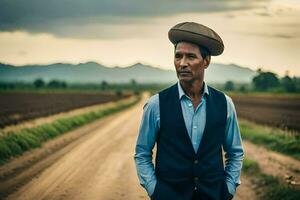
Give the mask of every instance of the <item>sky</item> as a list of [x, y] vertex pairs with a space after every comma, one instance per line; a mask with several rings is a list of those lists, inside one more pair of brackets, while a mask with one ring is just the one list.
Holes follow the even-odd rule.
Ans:
[[287, 73], [291, 76], [300, 76], [300, 0], [164, 0], [40, 0], [0, 0], [0, 62], [19, 66], [27, 64], [47, 64], [61, 62], [74, 64], [92, 61], [111, 67], [117, 66], [124, 67], [138, 62], [166, 69], [174, 69], [173, 60], [174, 47], [168, 39], [168, 30], [177, 23], [188, 21], [193, 21], [207, 26], [215, 30], [221, 37], [225, 45], [224, 54], [212, 58], [212, 63], [235, 64], [255, 70], [261, 68], [266, 71], [271, 71], [281, 76]]

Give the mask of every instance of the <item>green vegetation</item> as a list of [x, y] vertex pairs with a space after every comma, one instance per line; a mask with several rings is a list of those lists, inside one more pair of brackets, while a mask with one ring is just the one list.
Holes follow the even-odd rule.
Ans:
[[238, 96], [243, 96], [260, 97], [281, 97], [294, 98], [298, 98], [300, 97], [300, 93], [295, 93], [277, 92], [257, 92], [259, 91], [247, 92], [248, 93], [237, 91], [230, 91], [225, 93], [231, 97]]
[[252, 81], [256, 90], [263, 91], [265, 91], [269, 89], [270, 88], [274, 88], [279, 86], [280, 84], [279, 80], [276, 74], [271, 72], [263, 72], [262, 70], [258, 70], [258, 75], [253, 78]]
[[46, 84], [43, 79], [39, 79], [41, 78], [37, 79], [33, 82], [34, 89], [35, 88], [46, 88], [44, 87], [51, 88], [65, 88], [67, 87], [67, 83], [65, 81], [53, 80], [50, 81]]
[[105, 92], [106, 93], [110, 92], [114, 93], [119, 94], [131, 93], [138, 94], [144, 91], [156, 92], [164, 88], [169, 86], [171, 84], [144, 84], [136, 82], [133, 78], [129, 83], [108, 83], [107, 81], [103, 81], [99, 83], [68, 83], [64, 81], [56, 80], [50, 80], [49, 82], [45, 82], [44, 80], [40, 78], [31, 83], [29, 82], [13, 82], [15, 83], [1, 82], [0, 80], [0, 92], [31, 92], [46, 93], [61, 92], [66, 93], [64, 92], [87, 93], [101, 93]]
[[242, 168], [245, 173], [250, 174], [254, 174], [258, 172], [259, 170], [259, 166], [257, 162], [253, 160], [245, 158], [243, 162], [243, 168]]
[[122, 102], [117, 103], [115, 106], [96, 111], [86, 113], [71, 117], [67, 117], [58, 119], [50, 123], [40, 125], [33, 128], [25, 128], [15, 132], [9, 132], [4, 134], [0, 136], [0, 164], [4, 164], [10, 159], [14, 157], [18, 156], [27, 151], [31, 149], [39, 147], [45, 142], [62, 134], [75, 129], [76, 128], [100, 118], [132, 106], [140, 100], [140, 96], [130, 101]]
[[222, 86], [218, 88], [227, 91], [233, 91], [237, 92], [246, 93], [260, 92], [267, 93], [265, 92], [278, 94], [285, 93], [300, 93], [300, 77], [290, 77], [287, 72], [285, 76], [281, 78], [278, 77], [278, 75], [272, 72], [266, 71], [261, 70], [263, 69], [258, 69], [257, 71], [257, 75], [252, 79], [252, 83], [233, 83], [232, 81], [228, 81]]
[[227, 81], [224, 85], [224, 90], [226, 91], [230, 91], [234, 90], [234, 85], [233, 81]]
[[300, 160], [300, 137], [299, 133], [294, 136], [286, 134], [282, 130], [275, 128], [269, 128], [265, 126], [255, 124], [248, 121], [242, 120], [240, 120], [239, 123], [241, 131], [242, 137], [247, 140], [249, 140], [254, 143], [257, 144], [262, 145], [271, 150], [273, 150], [293, 157], [298, 160]]
[[259, 191], [261, 195], [260, 196], [261, 199], [266, 200], [291, 200], [300, 199], [300, 190], [283, 184], [276, 178], [272, 176], [262, 173], [257, 162], [253, 160], [249, 159], [244, 159], [243, 167], [243, 171], [253, 179], [257, 179], [255, 181], [255, 183], [259, 185], [257, 186], [258, 190], [262, 190], [263, 191]]
[[[15, 92], [63, 92], [108, 92], [125, 93], [130, 92], [136, 94], [145, 91], [150, 91], [152, 94], [172, 84], [172, 83], [167, 84], [147, 83], [139, 83], [134, 79], [132, 79], [126, 83], [110, 83], [104, 80], [97, 83], [71, 83], [61, 80], [52, 80], [46, 81], [41, 78], [39, 78], [31, 82], [0, 82], [0, 92], [6, 91]], [[300, 77], [290, 77], [287, 71], [285, 77], [280, 77], [276, 74], [272, 72], [264, 71], [261, 69], [257, 69], [257, 75], [253, 78], [251, 83], [238, 83], [230, 80], [223, 84], [221, 83], [210, 83], [208, 84], [220, 90], [223, 90], [227, 92], [232, 92], [245, 94], [252, 93], [284, 94], [300, 94]]]

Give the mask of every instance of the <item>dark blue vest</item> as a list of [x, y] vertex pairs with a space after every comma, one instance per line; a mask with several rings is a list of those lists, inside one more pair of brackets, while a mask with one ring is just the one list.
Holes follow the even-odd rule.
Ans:
[[224, 187], [224, 169], [222, 155], [222, 146], [224, 142], [227, 111], [227, 105], [225, 95], [221, 92], [208, 86], [209, 94], [206, 99], [206, 123], [202, 139], [196, 154], [194, 150], [185, 125], [180, 102], [177, 83], [159, 93], [160, 115], [160, 130], [157, 139], [157, 149], [155, 167], [155, 171], [158, 181], [154, 192], [153, 199], [162, 200], [191, 200], [194, 192], [201, 196], [204, 200], [218, 200], [222, 199]]

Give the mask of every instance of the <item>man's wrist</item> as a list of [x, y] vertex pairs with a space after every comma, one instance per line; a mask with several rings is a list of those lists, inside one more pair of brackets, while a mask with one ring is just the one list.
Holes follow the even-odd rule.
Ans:
[[228, 189], [228, 191], [233, 197], [235, 195], [236, 189], [236, 185], [230, 181], [228, 180], [226, 180], [226, 184]]
[[148, 185], [146, 188], [146, 192], [147, 191], [149, 197], [151, 197], [153, 194], [155, 189], [156, 183], [157, 185], [157, 180], [154, 180], [149, 184]]

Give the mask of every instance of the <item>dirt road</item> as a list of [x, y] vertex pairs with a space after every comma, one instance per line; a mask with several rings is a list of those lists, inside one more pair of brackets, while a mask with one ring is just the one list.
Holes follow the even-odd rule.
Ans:
[[[133, 158], [135, 145], [144, 102], [146, 98], [144, 96], [144, 101], [129, 109], [106, 119], [106, 121], [96, 128], [85, 137], [80, 138], [73, 146], [55, 159], [36, 176], [6, 198], [10, 200], [80, 200], [84, 199], [91, 200], [125, 200], [144, 200], [148, 199], [146, 193], [139, 184], [136, 172]], [[245, 179], [239, 189], [235, 200], [242, 199], [255, 199], [255, 194], [251, 189], [251, 183]]]
[[135, 169], [133, 157], [134, 149], [134, 145], [136, 141], [136, 135], [138, 131], [139, 122], [142, 110], [142, 103], [141, 103], [123, 112], [110, 121], [94, 130], [89, 136], [83, 140], [78, 145], [61, 157], [54, 163], [43, 171], [39, 176], [34, 178], [16, 192], [10, 195], [7, 199], [21, 200], [44, 199], [58, 200], [59, 199], [81, 199], [98, 199], [108, 200], [119, 199], [146, 199], [146, 194], [139, 185]]
[[297, 160], [288, 156], [275, 152], [268, 150], [262, 146], [256, 145], [248, 141], [244, 140], [243, 144], [245, 151], [246, 156], [258, 162], [260, 167], [260, 170], [264, 173], [278, 178], [284, 183], [288, 184], [292, 182], [293, 182], [294, 186], [300, 188], [300, 162]]

